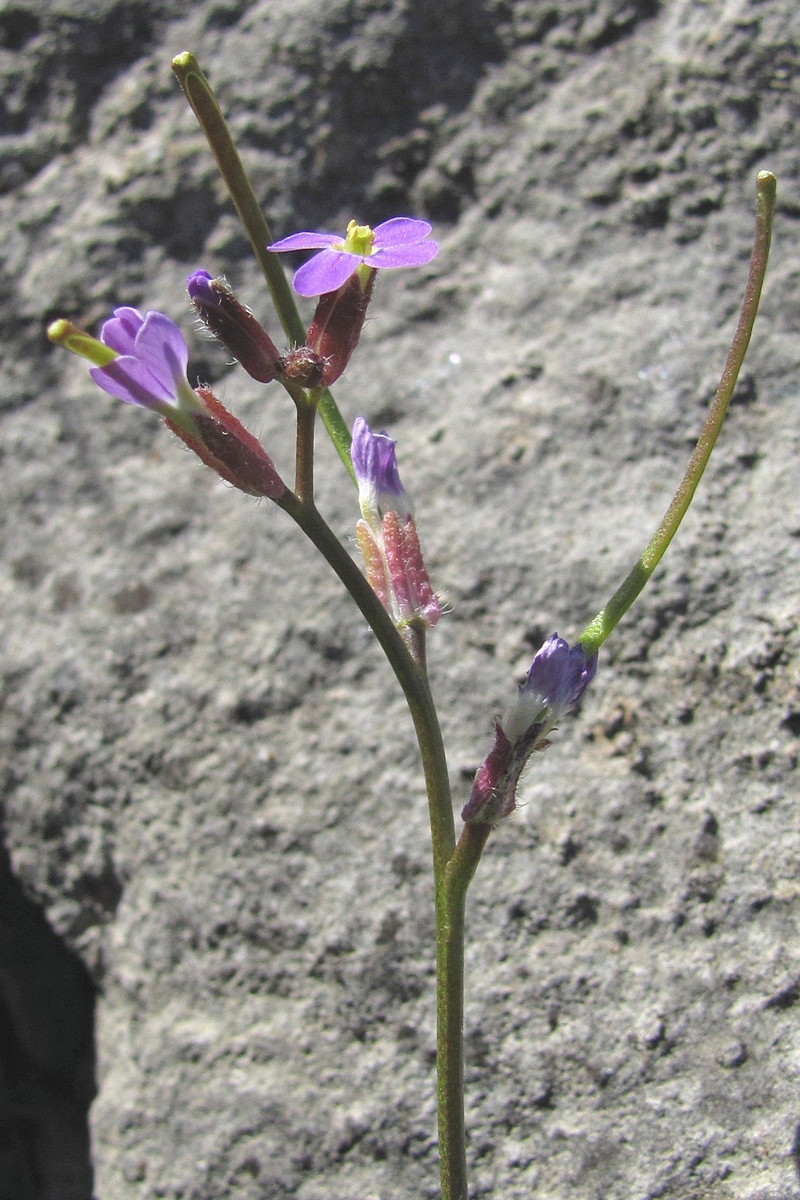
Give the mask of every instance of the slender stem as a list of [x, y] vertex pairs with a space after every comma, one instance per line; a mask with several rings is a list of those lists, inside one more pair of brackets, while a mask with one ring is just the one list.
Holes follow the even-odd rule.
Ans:
[[440, 727], [427, 676], [416, 665], [389, 616], [355, 562], [313, 505], [287, 493], [279, 502], [323, 555], [349, 592], [373, 631], [387, 657], [407, 699], [418, 739], [429, 800], [435, 872], [442, 875], [455, 846], [455, 831], [448, 771]]
[[584, 630], [579, 639], [588, 655], [596, 651], [619, 621], [645, 586], [677, 530], [692, 500], [718, 436], [749, 344], [758, 307], [769, 254], [776, 189], [776, 179], [770, 172], [762, 171], [757, 176], [757, 208], [755, 236], [747, 284], [738, 323], [717, 391], [711, 405], [683, 479], [656, 532], [632, 570], [604, 607]]
[[419, 745], [427, 789], [433, 854], [434, 894], [437, 935], [437, 1093], [439, 1112], [439, 1145], [442, 1200], [467, 1200], [466, 1161], [463, 1098], [463, 1026], [464, 918], [466, 882], [460, 885], [465, 872], [455, 873], [456, 887], [450, 885], [447, 871], [455, 850], [455, 831], [448, 771], [440, 727], [424, 666], [424, 650], [417, 645], [417, 660], [411, 653], [364, 576], [312, 503], [287, 493], [279, 502], [324, 556], [355, 601], [383, 649], [404, 692], [411, 713]]
[[172, 68], [205, 134], [242, 223], [248, 235], [254, 254], [262, 269], [278, 314], [287, 336], [299, 345], [305, 343], [305, 330], [283, 270], [275, 255], [267, 251], [266, 246], [274, 240], [212, 89], [193, 53], [186, 51], [175, 57], [172, 62]]
[[442, 1200], [467, 1200], [468, 1193], [464, 1115], [464, 950], [466, 894], [491, 830], [489, 825], [465, 824], [456, 849], [446, 867], [443, 892], [443, 919], [437, 921], [437, 1039], [439, 1144]]
[[316, 410], [313, 402], [305, 397], [297, 404], [295, 491], [297, 497], [302, 503], [313, 504], [314, 496], [314, 439], [316, 416]]
[[[187, 50], [172, 60], [172, 68], [208, 142], [266, 280], [278, 315], [285, 332], [293, 344], [305, 345], [306, 332], [284, 272], [277, 255], [266, 249], [275, 240], [264, 216], [213, 91], [193, 54]], [[350, 438], [349, 431], [330, 391], [325, 389], [319, 403], [320, 415], [339, 455], [350, 475], [354, 478], [350, 455]]]
[[342, 417], [332, 393], [328, 388], [320, 388], [315, 391], [316, 405], [326, 430], [341, 460], [347, 469], [353, 482], [357, 482], [351, 458], [351, 432]]

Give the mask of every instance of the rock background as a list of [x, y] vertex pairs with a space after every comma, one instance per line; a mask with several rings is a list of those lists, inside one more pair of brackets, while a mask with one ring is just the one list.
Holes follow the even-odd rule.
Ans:
[[[191, 331], [183, 279], [197, 265], [225, 274], [261, 317], [269, 314], [257, 271], [168, 61], [190, 47], [209, 73], [277, 234], [409, 212], [433, 220], [442, 251], [431, 267], [382, 279], [358, 354], [336, 392], [347, 419], [360, 414], [395, 435], [434, 581], [452, 609], [429, 641], [458, 803], [533, 651], [553, 629], [574, 638], [632, 564], [675, 488], [728, 348], [746, 275], [758, 168], [779, 175], [773, 261], [750, 355], [722, 438], [692, 511], [651, 586], [610, 642], [582, 711], [525, 778], [519, 815], [493, 836], [470, 895], [467, 1010], [469, 1151], [474, 1198], [565, 1200], [790, 1200], [800, 1137], [800, 831], [798, 827], [798, 360], [800, 356], [800, 11], [793, 0], [230, 0], [204, 0], [184, 14], [149, 0], [18, 0], [0, 7], [0, 219], [2, 223], [2, 764], [5, 847], [0, 889], [0, 1200], [279, 1200], [395, 1200], [436, 1196], [432, 926], [426, 812], [413, 734], [389, 670], [337, 584], [280, 512], [221, 486], [149, 416], [100, 396], [81, 363], [47, 346], [46, 321], [63, 314], [94, 328], [118, 302], [163, 309]], [[252, 384], [212, 343], [192, 338], [192, 375], [208, 381], [290, 471], [292, 417], [283, 396]], [[319, 438], [319, 504], [344, 540], [352, 536], [355, 497], [324, 437]], [[93, 1185], [84, 1125], [96, 1073], [99, 1090], [91, 1109]]]

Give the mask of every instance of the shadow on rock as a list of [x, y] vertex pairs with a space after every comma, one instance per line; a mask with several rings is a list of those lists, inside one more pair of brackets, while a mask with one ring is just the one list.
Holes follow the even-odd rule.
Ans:
[[0, 842], [0, 1200], [92, 1200], [92, 1177], [87, 1116], [95, 1092], [94, 989], [82, 963], [59, 939], [38, 907], [26, 897], [14, 873], [5, 847]]

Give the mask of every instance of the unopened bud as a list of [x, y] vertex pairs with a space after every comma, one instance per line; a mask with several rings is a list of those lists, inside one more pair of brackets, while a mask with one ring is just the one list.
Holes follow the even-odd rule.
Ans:
[[277, 349], [264, 328], [251, 312], [236, 297], [226, 280], [222, 278], [212, 278], [207, 271], [198, 270], [187, 278], [187, 291], [201, 319], [214, 336], [229, 350], [251, 377], [262, 383], [270, 382], [281, 369], [281, 360]]
[[587, 656], [580, 642], [572, 646], [553, 633], [536, 653], [524, 684], [520, 687], [517, 703], [502, 724], [495, 720], [495, 740], [492, 749], [477, 771], [470, 797], [462, 811], [462, 820], [493, 824], [509, 816], [516, 808], [516, 789], [524, 767], [533, 752], [543, 750], [551, 743], [549, 737], [564, 716], [573, 710], [596, 673], [597, 653]]
[[324, 368], [324, 360], [318, 354], [305, 345], [289, 351], [280, 361], [280, 367], [284, 375], [290, 380], [305, 388], [319, 387], [323, 384]]
[[385, 609], [390, 611], [390, 599], [386, 565], [382, 546], [366, 521], [358, 520], [356, 527], [356, 538], [365, 563], [367, 581]]
[[396, 611], [393, 616], [398, 626], [414, 624], [430, 628], [436, 624], [440, 615], [440, 606], [438, 598], [433, 591], [423, 559], [413, 516], [399, 517], [397, 512], [390, 510], [384, 514], [382, 525], [383, 539], [391, 593]]

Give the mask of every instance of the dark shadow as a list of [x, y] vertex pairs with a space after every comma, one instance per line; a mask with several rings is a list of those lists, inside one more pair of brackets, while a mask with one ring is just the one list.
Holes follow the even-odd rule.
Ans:
[[791, 1152], [798, 1180], [800, 1182], [800, 1122], [795, 1129]]
[[94, 989], [84, 965], [60, 940], [37, 905], [27, 897], [12, 870], [7, 850], [0, 840], [0, 1200], [91, 1200], [93, 1184], [87, 1113], [95, 1094]]

